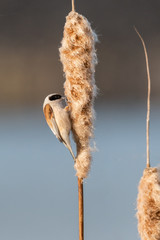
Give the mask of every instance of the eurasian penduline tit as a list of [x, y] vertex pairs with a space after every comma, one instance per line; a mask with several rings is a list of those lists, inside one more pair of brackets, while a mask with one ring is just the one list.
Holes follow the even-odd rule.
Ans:
[[43, 110], [45, 117], [47, 123], [52, 131], [59, 140], [61, 142], [67, 147], [71, 154], [75, 162], [75, 157], [72, 150], [70, 142], [69, 134], [71, 129], [71, 123], [69, 117], [69, 113], [63, 106], [62, 102], [65, 97], [63, 97], [59, 94], [55, 93], [49, 95], [45, 98], [43, 106]]

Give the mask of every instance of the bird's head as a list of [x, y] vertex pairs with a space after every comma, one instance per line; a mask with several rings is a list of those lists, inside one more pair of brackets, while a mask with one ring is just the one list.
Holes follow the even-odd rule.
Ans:
[[66, 98], [64, 96], [63, 98], [60, 94], [56, 93], [51, 93], [53, 94], [50, 94], [46, 97], [44, 101], [43, 108], [44, 110], [44, 107], [48, 104], [50, 104], [52, 107], [52, 105], [61, 104], [62, 100]]

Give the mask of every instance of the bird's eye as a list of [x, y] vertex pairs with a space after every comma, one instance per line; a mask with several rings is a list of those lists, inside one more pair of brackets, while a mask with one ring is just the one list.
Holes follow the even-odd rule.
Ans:
[[53, 101], [61, 98], [61, 95], [57, 94], [53, 95], [52, 94], [49, 98], [50, 101]]

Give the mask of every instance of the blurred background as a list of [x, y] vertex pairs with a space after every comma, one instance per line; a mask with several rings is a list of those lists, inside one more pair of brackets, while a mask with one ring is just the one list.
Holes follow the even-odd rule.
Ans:
[[[59, 143], [46, 125], [42, 110], [43, 99], [50, 93], [55, 92], [63, 93], [64, 78], [58, 50], [61, 44], [66, 16], [71, 9], [71, 1], [14, 0], [0, 0], [0, 144], [0, 240], [46, 240], [78, 239], [78, 206], [77, 183], [71, 157], [63, 145]], [[152, 85], [151, 108], [151, 166], [157, 166], [160, 161], [160, 130], [159, 126], [160, 118], [160, 69], [159, 65], [160, 59], [160, 16], [160, 2], [156, 0], [128, 0], [120, 1], [116, 0], [82, 1], [75, 0], [76, 10], [88, 18], [99, 37], [97, 48], [99, 63], [96, 68], [96, 80], [99, 92], [96, 102], [97, 118], [95, 124], [95, 139], [98, 151], [93, 154], [93, 161], [90, 176], [85, 182], [85, 234], [86, 240], [108, 239], [131, 240], [139, 239], [137, 230], [136, 209], [137, 187], [145, 166], [146, 152], [145, 127], [146, 109], [147, 77], [143, 47], [133, 27], [135, 25], [143, 37], [148, 51]]]

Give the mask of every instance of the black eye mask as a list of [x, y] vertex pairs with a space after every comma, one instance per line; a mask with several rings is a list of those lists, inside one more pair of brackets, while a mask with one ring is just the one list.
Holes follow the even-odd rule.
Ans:
[[49, 98], [50, 101], [54, 101], [55, 100], [63, 98], [60, 96], [62, 95], [56, 94], [55, 95], [51, 95]]

